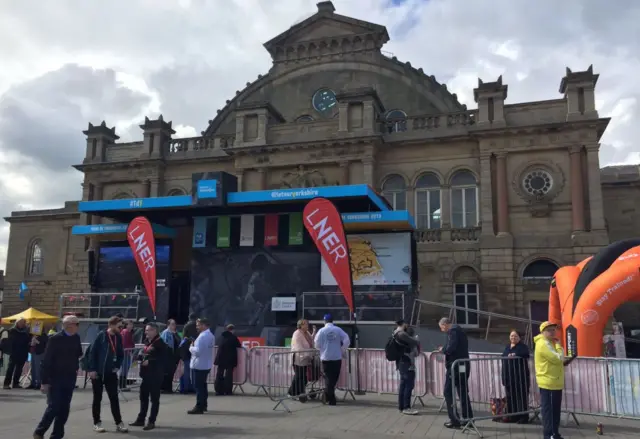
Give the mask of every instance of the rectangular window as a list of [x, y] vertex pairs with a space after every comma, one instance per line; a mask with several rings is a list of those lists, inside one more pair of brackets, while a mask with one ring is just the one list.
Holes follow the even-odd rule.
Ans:
[[422, 189], [420, 190], [416, 190], [416, 213], [417, 227], [420, 229], [439, 229], [441, 226], [441, 193], [439, 189], [434, 189], [428, 190]]
[[478, 211], [478, 199], [477, 201], [478, 192], [476, 187], [465, 187], [461, 188], [455, 188], [451, 190], [451, 202], [452, 228], [468, 228], [477, 227], [479, 218]]
[[463, 309], [456, 309], [456, 323], [464, 327], [478, 327], [479, 323], [478, 315], [475, 311], [479, 311], [479, 291], [478, 284], [472, 283], [456, 283], [454, 286], [454, 305]]

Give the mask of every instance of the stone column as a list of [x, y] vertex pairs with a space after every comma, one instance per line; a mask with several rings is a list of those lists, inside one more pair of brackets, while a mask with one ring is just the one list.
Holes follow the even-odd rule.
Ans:
[[479, 203], [478, 209], [480, 209], [481, 234], [494, 236], [493, 217], [493, 211], [492, 188], [491, 184], [492, 180], [491, 175], [491, 154], [483, 153], [480, 157], [480, 182], [478, 182], [480, 186]]
[[349, 103], [340, 102], [338, 105], [338, 111], [339, 109], [338, 117], [339, 125], [338, 132], [349, 132], [348, 113]]
[[237, 190], [238, 192], [242, 192], [243, 190], [243, 182], [244, 170], [242, 169], [238, 170], [237, 170], [235, 174], [237, 179]]
[[446, 184], [441, 186], [441, 230], [442, 228], [441, 239], [443, 241], [451, 241], [451, 189], [449, 185]]
[[143, 181], [143, 193], [142, 197], [150, 197], [151, 195], [151, 181], [147, 179]]
[[496, 156], [496, 176], [497, 216], [497, 235], [509, 235], [508, 203], [508, 189], [507, 174], [506, 153], [498, 153]]
[[260, 169], [258, 170], [260, 177], [260, 190], [267, 190], [267, 174], [266, 169]]
[[571, 187], [572, 213], [572, 227], [574, 232], [583, 231], [585, 230], [585, 224], [584, 217], [585, 213], [584, 198], [584, 191], [582, 174], [581, 155], [581, 146], [572, 146], [569, 148], [570, 160]]
[[364, 179], [363, 183], [369, 185], [373, 187], [377, 187], [374, 181], [374, 162], [373, 158], [366, 158], [362, 160], [363, 166], [363, 173]]
[[605, 230], [604, 208], [602, 196], [600, 172], [599, 161], [599, 143], [591, 144], [585, 146], [586, 151], [586, 155], [588, 175], [588, 189], [590, 217], [590, 230]]
[[347, 162], [342, 162], [339, 164], [340, 170], [340, 185], [349, 185], [350, 183], [350, 170], [349, 168], [350, 164], [347, 160]]

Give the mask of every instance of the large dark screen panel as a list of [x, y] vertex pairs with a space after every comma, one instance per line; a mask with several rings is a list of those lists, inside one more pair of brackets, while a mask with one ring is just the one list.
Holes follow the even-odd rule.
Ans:
[[[128, 244], [119, 244], [113, 245], [101, 245], [99, 253], [97, 278], [98, 292], [105, 293], [132, 293], [137, 286], [141, 288], [145, 297], [143, 282], [132, 252]], [[156, 271], [158, 282], [157, 291], [157, 318], [164, 321], [167, 313], [170, 272], [170, 245], [156, 245]], [[139, 311], [140, 317], [153, 317], [148, 301], [143, 299]], [[101, 304], [104, 306], [106, 300], [111, 305], [120, 305], [119, 301], [132, 300], [115, 294], [114, 300], [104, 298]], [[127, 303], [127, 317], [131, 317], [132, 303]]]

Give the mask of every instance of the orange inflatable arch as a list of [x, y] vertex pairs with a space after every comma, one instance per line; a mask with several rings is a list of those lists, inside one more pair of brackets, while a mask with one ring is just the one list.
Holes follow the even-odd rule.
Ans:
[[640, 300], [640, 239], [630, 239], [616, 242], [600, 250], [597, 254], [582, 261], [578, 265], [561, 267], [555, 274], [550, 286], [549, 311], [549, 321], [557, 324], [560, 330], [560, 338], [568, 356], [602, 357], [602, 342], [605, 326], [615, 310], [623, 303]]

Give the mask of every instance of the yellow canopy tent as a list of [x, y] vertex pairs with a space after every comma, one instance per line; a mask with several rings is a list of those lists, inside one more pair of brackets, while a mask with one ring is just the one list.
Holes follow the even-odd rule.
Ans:
[[51, 323], [59, 321], [59, 317], [53, 316], [42, 312], [32, 307], [20, 313], [16, 314], [12, 316], [2, 318], [1, 321], [2, 324], [6, 324], [13, 323], [19, 319], [23, 318], [30, 323], [36, 321], [40, 321], [46, 323]]

